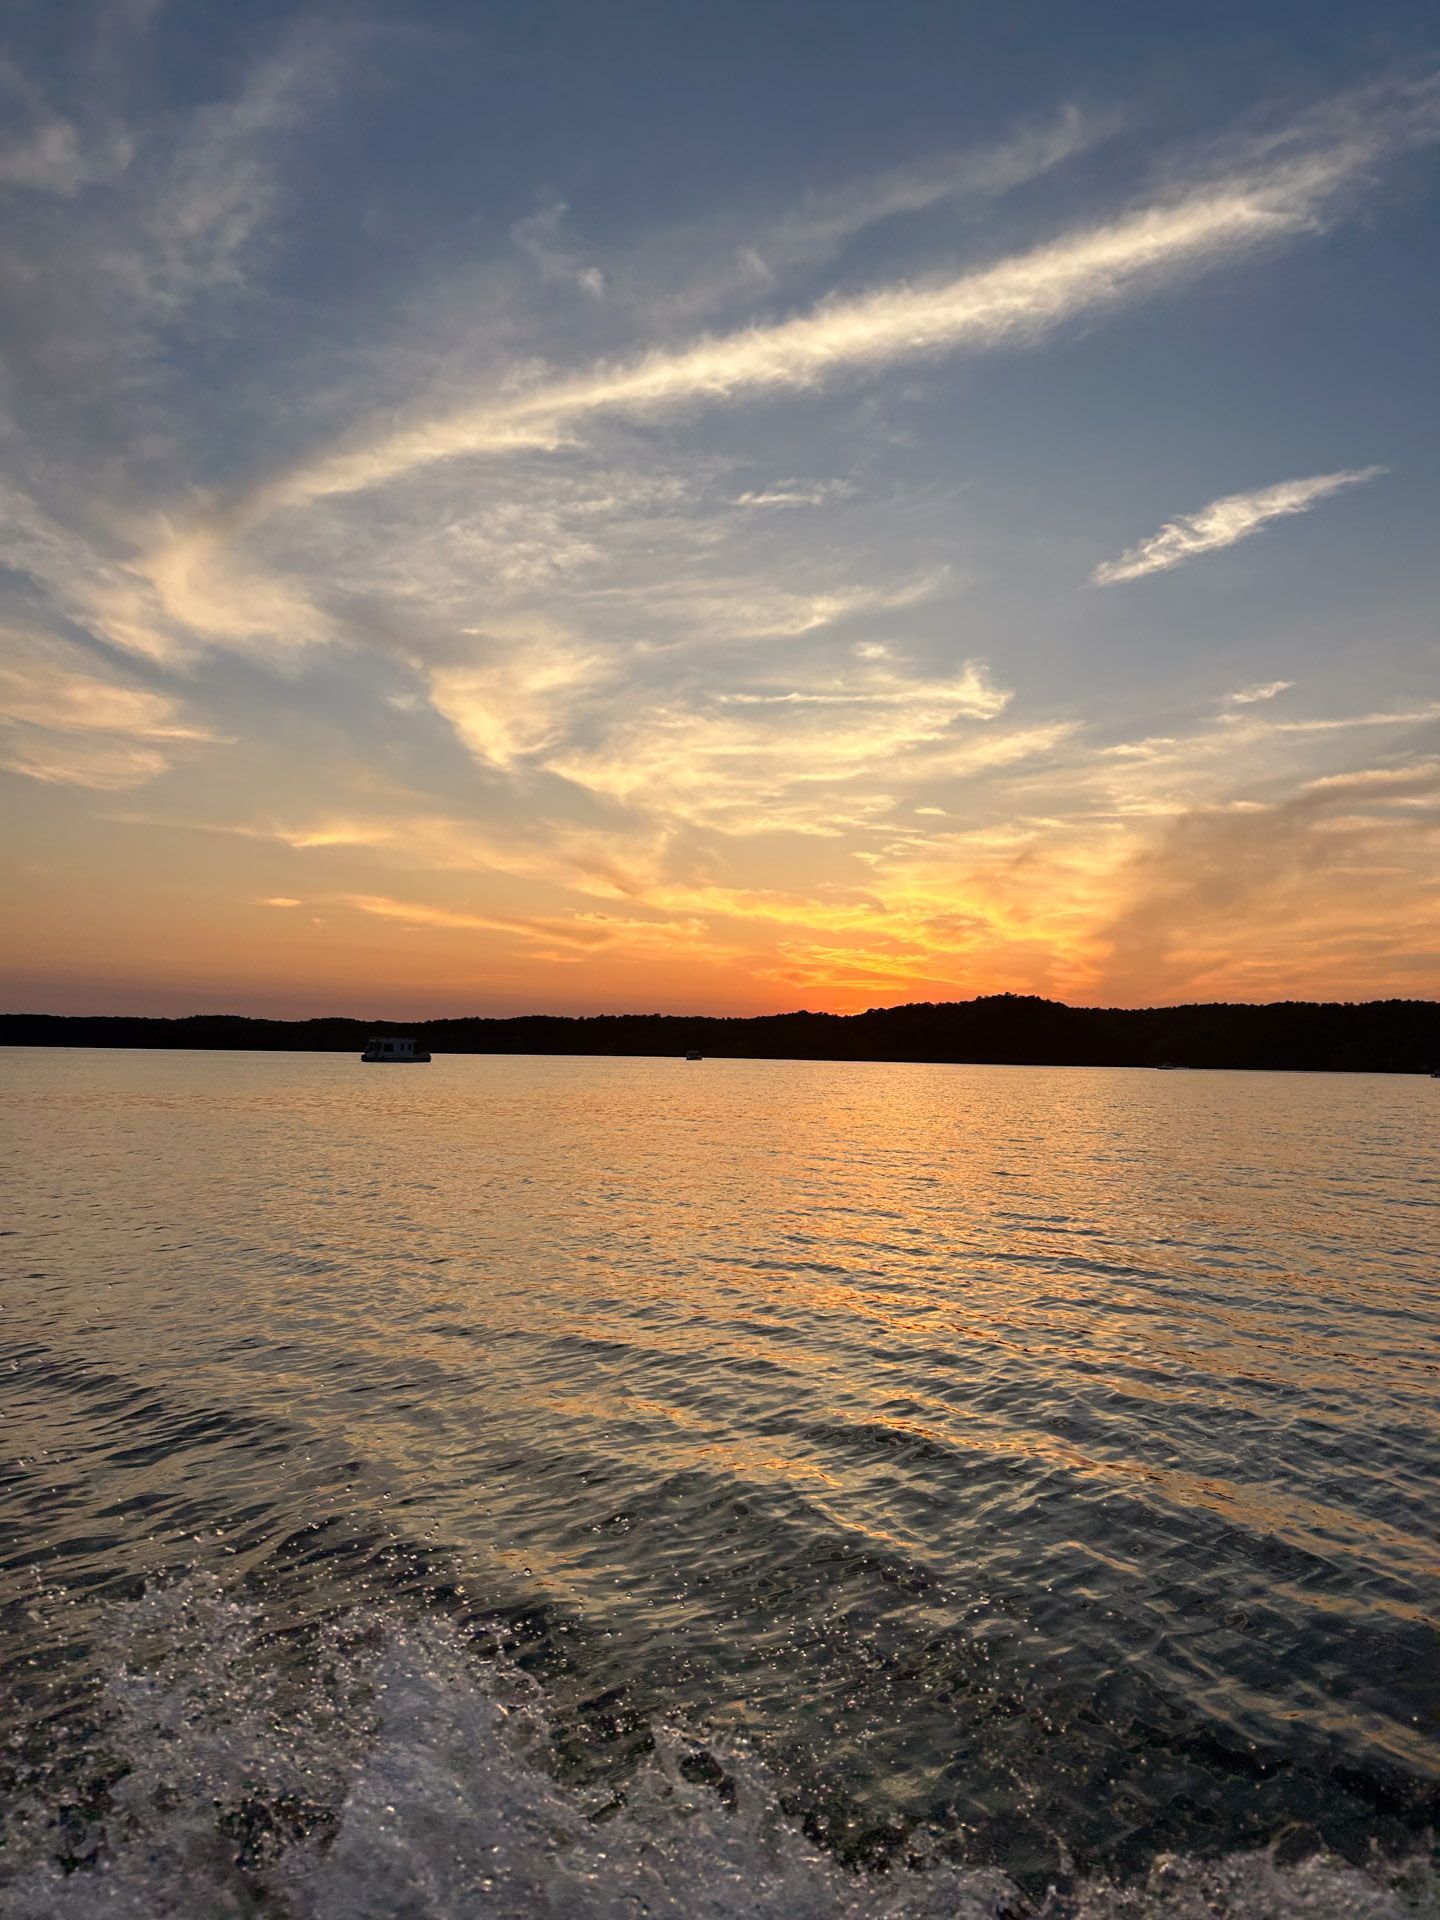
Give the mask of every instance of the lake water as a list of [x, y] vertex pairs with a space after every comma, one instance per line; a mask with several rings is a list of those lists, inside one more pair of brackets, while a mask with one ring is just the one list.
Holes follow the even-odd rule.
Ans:
[[18, 1916], [894, 1915], [1412, 1912], [1437, 1892], [1422, 1852], [1439, 1804], [1440, 1085], [1418, 1078], [766, 1062], [453, 1057], [401, 1072], [338, 1056], [12, 1050], [0, 1055], [7, 1190], [0, 1242], [0, 1769], [6, 1830], [0, 1913]]

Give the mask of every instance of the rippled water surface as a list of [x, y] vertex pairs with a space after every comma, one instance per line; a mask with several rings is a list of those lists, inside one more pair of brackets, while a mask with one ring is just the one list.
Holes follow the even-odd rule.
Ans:
[[1437, 1528], [1440, 1494], [1440, 1085], [1418, 1078], [649, 1060], [456, 1058], [388, 1072], [342, 1056], [11, 1050], [0, 1056], [8, 1195], [0, 1240], [0, 1768], [8, 1836], [0, 1910], [20, 1914], [918, 1913], [1057, 1911], [1411, 1912], [1440, 1773]]

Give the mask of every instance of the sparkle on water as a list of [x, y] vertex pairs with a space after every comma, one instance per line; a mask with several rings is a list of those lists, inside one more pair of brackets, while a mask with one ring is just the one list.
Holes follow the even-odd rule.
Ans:
[[1440, 1442], [1440, 1196], [1433, 1083], [1422, 1079], [814, 1064], [464, 1058], [379, 1076], [347, 1057], [12, 1051], [0, 1060], [10, 1193], [0, 1246], [0, 1625], [4, 1915], [565, 1915], [1396, 1914], [1435, 1909], [1423, 1852], [1440, 1774], [1435, 1528]]

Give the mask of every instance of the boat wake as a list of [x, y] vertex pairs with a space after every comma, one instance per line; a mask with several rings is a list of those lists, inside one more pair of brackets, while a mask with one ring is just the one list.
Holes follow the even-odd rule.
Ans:
[[105, 1691], [85, 1736], [83, 1768], [34, 1771], [9, 1801], [0, 1906], [6, 1920], [167, 1920], [206, 1914], [290, 1920], [448, 1920], [480, 1915], [552, 1920], [727, 1919], [737, 1915], [796, 1920], [980, 1920], [980, 1916], [1040, 1916], [1048, 1920], [1212, 1920], [1216, 1914], [1390, 1920], [1440, 1911], [1435, 1871], [1421, 1861], [1360, 1869], [1322, 1856], [1285, 1862], [1274, 1852], [1207, 1861], [1160, 1857], [1142, 1883], [1079, 1882], [1028, 1898], [998, 1872], [939, 1860], [856, 1874], [814, 1844], [783, 1814], [776, 1786], [753, 1753], [658, 1727], [651, 1756], [619, 1792], [566, 1780], [538, 1686], [440, 1627], [358, 1614], [283, 1632], [197, 1576], [114, 1611], [105, 1650]]

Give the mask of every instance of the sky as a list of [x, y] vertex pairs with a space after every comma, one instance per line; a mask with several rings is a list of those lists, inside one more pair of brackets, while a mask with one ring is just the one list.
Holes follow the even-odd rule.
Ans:
[[1108, 1005], [1440, 994], [1440, 222], [1440, 22], [1430, 4], [933, 4], [933, 0], [565, 0], [215, 5], [193, 0], [10, 0], [0, 17], [0, 789], [5, 864], [0, 1003], [11, 1011], [407, 1015], [528, 1012], [836, 1010], [1009, 991]]

